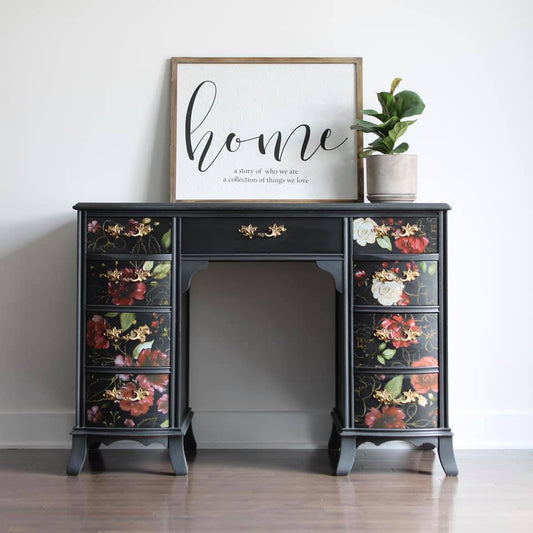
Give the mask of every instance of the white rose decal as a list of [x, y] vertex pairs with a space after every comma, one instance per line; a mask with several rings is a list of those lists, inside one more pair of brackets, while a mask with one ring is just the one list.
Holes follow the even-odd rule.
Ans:
[[397, 304], [403, 294], [404, 288], [404, 284], [401, 280], [383, 281], [374, 278], [372, 284], [372, 295], [381, 305], [388, 306]]
[[376, 240], [377, 235], [375, 229], [377, 225], [375, 221], [370, 218], [359, 218], [353, 221], [353, 237], [356, 241], [358, 245], [362, 246], [366, 246], [366, 244], [374, 244]]

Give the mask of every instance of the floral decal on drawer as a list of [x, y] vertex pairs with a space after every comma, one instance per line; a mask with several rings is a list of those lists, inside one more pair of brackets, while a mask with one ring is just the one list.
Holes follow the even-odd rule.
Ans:
[[121, 253], [144, 254], [154, 254], [169, 253], [172, 245], [171, 226], [171, 219], [165, 219], [153, 220], [147, 217], [140, 220], [119, 218], [113, 219], [92, 218], [89, 214], [89, 220], [87, 226], [87, 252], [92, 253]]
[[373, 305], [378, 304], [383, 306], [438, 305], [437, 262], [432, 261], [382, 262], [362, 262], [354, 265], [354, 295], [355, 303], [361, 305]]
[[[439, 373], [431, 373], [389, 376], [374, 374], [358, 374], [355, 379], [355, 426], [382, 429], [435, 428], [438, 424], [438, 391]], [[417, 362], [413, 367], [420, 367], [426, 364]]]
[[90, 427], [126, 428], [144, 428], [169, 427], [169, 396], [168, 392], [169, 374], [98, 374], [94, 373], [87, 376], [86, 406], [86, 425]]
[[420, 218], [396, 219], [392, 218], [382, 219], [380, 224], [371, 218], [358, 218], [353, 221], [353, 238], [356, 246], [370, 249], [409, 254], [438, 253], [438, 220], [436, 216], [428, 218]]
[[438, 353], [438, 317], [436, 313], [416, 314], [404, 314], [356, 313], [354, 324], [354, 361], [356, 366], [410, 367], [415, 361], [436, 362]]
[[117, 306], [152, 305], [170, 305], [170, 283], [171, 263], [167, 261], [110, 261], [106, 262], [88, 261], [87, 276], [87, 303], [92, 305], [99, 304], [111, 304]]
[[87, 364], [94, 366], [107, 366], [166, 367], [170, 366], [170, 313], [151, 313], [109, 312], [107, 313], [89, 313], [86, 325], [86, 342]]

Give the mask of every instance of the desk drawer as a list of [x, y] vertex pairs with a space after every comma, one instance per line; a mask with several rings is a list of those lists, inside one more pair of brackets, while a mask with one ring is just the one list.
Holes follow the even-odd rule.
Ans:
[[182, 249], [183, 254], [259, 254], [342, 253], [342, 219], [266, 217], [242, 217], [237, 218], [203, 218], [183, 220]]

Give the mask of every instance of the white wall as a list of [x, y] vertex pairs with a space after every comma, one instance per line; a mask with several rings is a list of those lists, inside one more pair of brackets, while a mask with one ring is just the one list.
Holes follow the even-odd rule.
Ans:
[[[173, 56], [363, 56], [365, 107], [375, 106], [374, 92], [387, 88], [393, 76], [403, 76], [403, 87], [419, 91], [428, 107], [407, 138], [420, 159], [419, 201], [444, 201], [452, 204], [450, 240], [450, 417], [458, 447], [524, 447], [533, 445], [531, 322], [531, 180], [528, 167], [531, 134], [532, 35], [533, 4], [527, 0], [488, 2], [480, 0], [412, 1], [309, 0], [229, 1], [113, 0], [0, 0], [0, 174], [1, 184], [0, 445], [68, 446], [74, 403], [75, 215], [70, 206], [78, 201], [164, 201], [168, 200], [169, 58]], [[216, 265], [198, 276], [193, 287], [193, 311], [197, 324], [193, 331], [193, 406], [197, 411], [197, 435], [202, 445], [322, 445], [326, 442], [333, 388], [324, 357], [332, 342], [331, 283], [327, 275], [307, 265], [233, 265]], [[247, 274], [259, 277], [265, 285], [243, 294], [238, 290]], [[294, 329], [277, 338], [271, 334], [279, 324], [293, 317]], [[253, 316], [253, 327], [243, 337], [234, 323]], [[307, 366], [309, 381], [292, 383], [300, 366]], [[320, 332], [311, 346], [299, 333], [306, 329]], [[218, 318], [222, 307], [231, 319], [221, 329]], [[286, 374], [278, 374], [284, 360], [291, 361]], [[307, 294], [309, 280], [315, 283], [317, 293]], [[289, 304], [282, 306], [284, 294], [290, 295]], [[239, 412], [248, 423], [239, 425]]]

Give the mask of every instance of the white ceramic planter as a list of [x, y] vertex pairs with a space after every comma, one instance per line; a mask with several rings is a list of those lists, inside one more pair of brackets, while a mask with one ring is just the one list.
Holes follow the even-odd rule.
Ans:
[[367, 197], [370, 202], [414, 202], [417, 195], [417, 155], [405, 154], [381, 154], [368, 156], [365, 160], [366, 164], [367, 192]]

